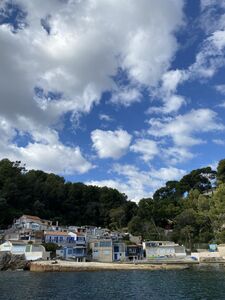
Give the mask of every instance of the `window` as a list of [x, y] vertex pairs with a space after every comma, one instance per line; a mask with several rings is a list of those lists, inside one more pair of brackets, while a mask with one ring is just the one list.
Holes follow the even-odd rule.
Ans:
[[119, 252], [119, 246], [114, 246], [114, 252]]
[[73, 250], [72, 249], [68, 249], [68, 255], [72, 255], [73, 254]]
[[111, 241], [100, 241], [100, 247], [111, 247], [112, 245]]

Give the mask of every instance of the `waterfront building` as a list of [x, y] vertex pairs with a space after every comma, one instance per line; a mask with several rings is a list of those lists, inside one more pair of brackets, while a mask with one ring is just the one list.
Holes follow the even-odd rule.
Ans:
[[56, 251], [56, 255], [64, 259], [74, 259], [78, 261], [84, 261], [86, 260], [87, 252], [86, 239], [85, 235], [82, 234], [77, 232], [70, 232], [48, 231], [44, 233], [44, 237], [45, 243], [54, 243], [60, 246], [60, 247], [61, 248]]
[[86, 247], [81, 246], [77, 245], [73, 246], [62, 246], [60, 249], [56, 250], [56, 255], [61, 258], [66, 259], [64, 260], [72, 259], [79, 262], [86, 261], [87, 254], [86, 251]]
[[92, 259], [93, 261], [108, 262], [112, 262], [113, 260], [113, 255], [112, 240], [110, 239], [99, 239], [101, 240], [96, 240], [92, 242], [89, 243], [90, 248], [92, 253]]
[[124, 242], [119, 242], [115, 241], [114, 243], [113, 241], [113, 261], [125, 261], [126, 259], [126, 246]]
[[58, 231], [44, 231], [44, 242], [47, 243], [54, 243], [60, 245], [62, 245], [66, 243], [72, 243], [73, 241], [73, 237], [71, 240], [71, 238], [68, 234], [68, 232]]
[[143, 248], [141, 244], [137, 245], [127, 245], [126, 248], [126, 256], [129, 261], [142, 260], [143, 258]]
[[0, 252], [10, 252], [11, 254], [18, 255], [25, 255], [26, 260], [36, 260], [41, 259], [45, 260], [49, 259], [50, 255], [50, 253], [45, 250], [44, 246], [40, 245], [30, 244], [28, 244], [23, 241], [7, 241], [0, 245]]
[[95, 261], [106, 262], [121, 261], [125, 261], [126, 259], [126, 246], [124, 242], [116, 241], [112, 240], [114, 239], [108, 238], [110, 239], [102, 239], [96, 240], [92, 242], [89, 244], [92, 254], [92, 260]]
[[147, 242], [143, 242], [143, 248], [145, 255], [146, 258], [149, 259], [162, 257], [173, 258], [182, 258], [186, 257], [186, 254], [185, 247], [170, 241], [145, 241]]

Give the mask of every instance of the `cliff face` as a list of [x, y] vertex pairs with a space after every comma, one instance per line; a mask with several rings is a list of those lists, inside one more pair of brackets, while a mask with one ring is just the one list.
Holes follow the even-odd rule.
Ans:
[[24, 255], [14, 255], [10, 253], [6, 252], [1, 253], [0, 251], [0, 271], [11, 270], [23, 269], [27, 269], [28, 267], [28, 263], [26, 260]]

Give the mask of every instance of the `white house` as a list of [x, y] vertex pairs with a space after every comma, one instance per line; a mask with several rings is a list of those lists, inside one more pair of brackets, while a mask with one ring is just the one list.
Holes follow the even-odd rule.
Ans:
[[177, 258], [183, 258], [186, 256], [185, 247], [174, 243], [175, 242], [167, 241], [146, 241], [148, 242], [143, 242], [143, 248], [145, 252], [146, 258], [149, 259], [158, 257]]
[[41, 259], [45, 260], [49, 259], [50, 255], [48, 251], [47, 253], [45, 249], [42, 245], [28, 244], [25, 243], [20, 241], [7, 241], [0, 245], [0, 252], [9, 252], [12, 254], [16, 255], [20, 255], [24, 254], [27, 261], [28, 260], [36, 260]]

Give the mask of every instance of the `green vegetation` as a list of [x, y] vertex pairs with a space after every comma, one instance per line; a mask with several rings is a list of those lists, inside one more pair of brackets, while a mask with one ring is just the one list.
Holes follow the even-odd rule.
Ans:
[[191, 249], [195, 243], [225, 242], [225, 160], [220, 161], [217, 172], [208, 167], [195, 170], [186, 175], [179, 181], [169, 181], [154, 193], [153, 198], [141, 199], [138, 205], [128, 200], [126, 196], [116, 190], [105, 187], [87, 186], [81, 183], [66, 182], [62, 177], [56, 175], [34, 170], [28, 171], [18, 162], [12, 162], [4, 158], [0, 163], [0, 227], [4, 228], [11, 224], [13, 219], [23, 214], [30, 214], [57, 221], [65, 225], [86, 225], [104, 226], [114, 229], [128, 228], [133, 235], [141, 235], [146, 239], [170, 239], [184, 244]]
[[0, 160], [0, 228], [5, 228], [13, 223], [13, 219], [25, 214], [29, 214], [36, 215], [42, 218], [57, 221], [61, 224], [66, 225], [88, 225], [121, 227], [126, 225], [136, 213], [137, 205], [131, 201], [127, 201], [126, 195], [120, 193], [116, 190], [105, 187], [101, 188], [94, 186], [87, 186], [81, 183], [77, 183], [65, 182], [64, 178], [53, 174], [48, 174], [42, 171], [26, 171], [25, 167], [19, 162], [12, 162], [7, 159]]

